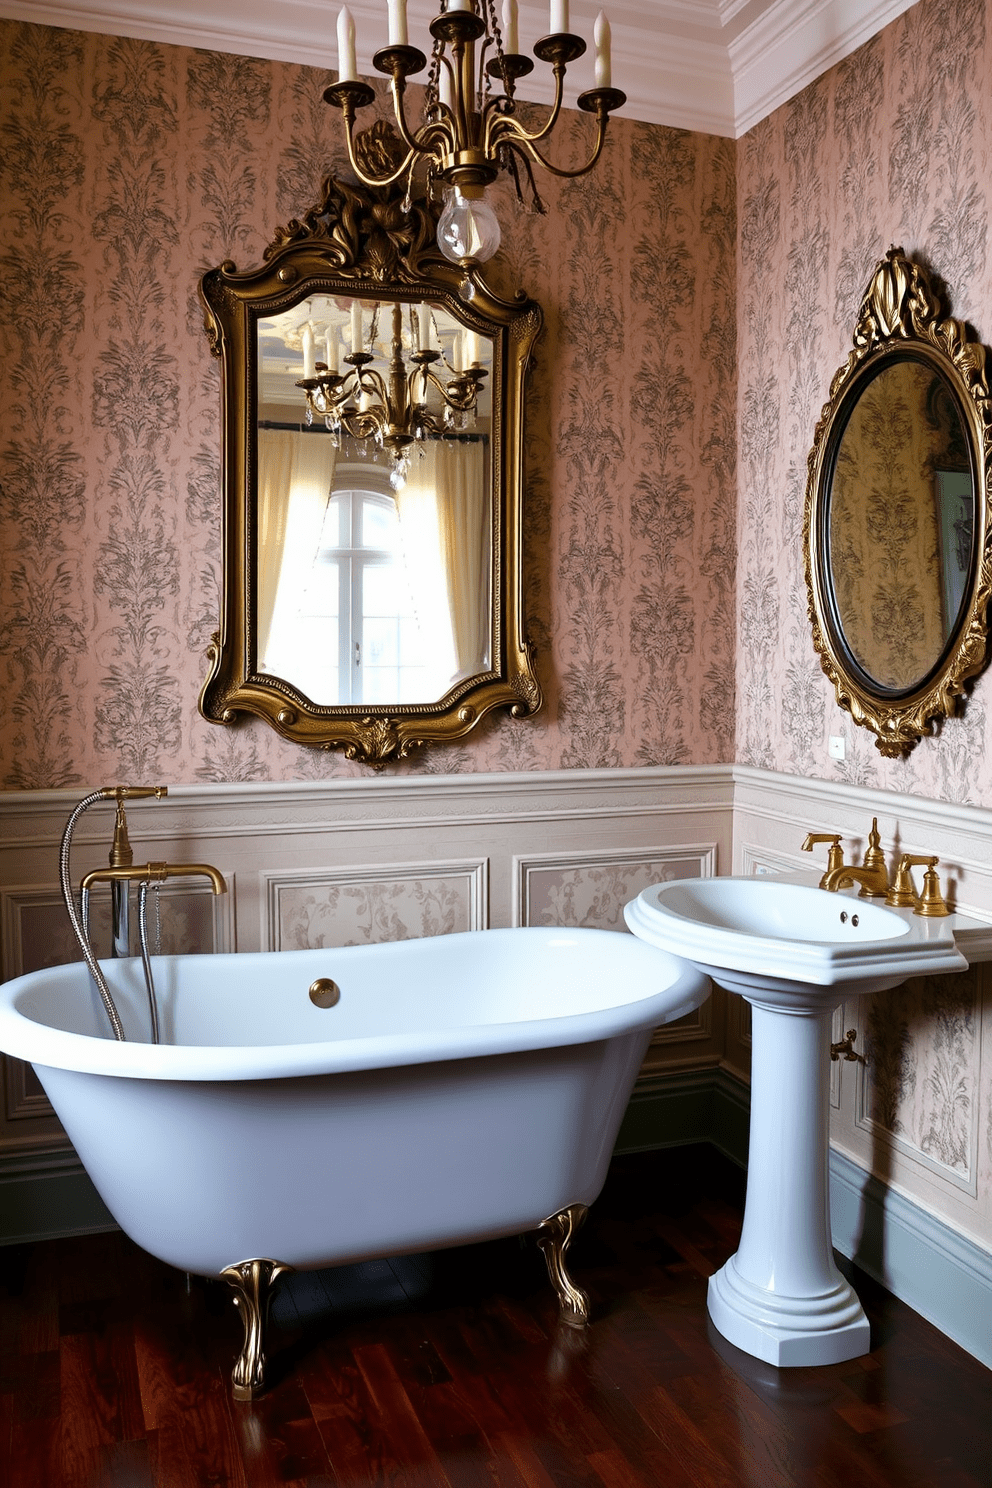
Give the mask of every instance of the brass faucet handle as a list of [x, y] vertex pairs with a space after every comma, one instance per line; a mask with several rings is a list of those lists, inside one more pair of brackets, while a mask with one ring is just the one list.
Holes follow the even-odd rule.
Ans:
[[[839, 833], [807, 833], [800, 850], [812, 852], [814, 845], [824, 843], [829, 844], [826, 873], [823, 877], [844, 867], [843, 851], [840, 844], [841, 840]], [[824, 887], [823, 878], [819, 887]]]
[[923, 886], [918, 907], [915, 912], [923, 917], [942, 917], [950, 915], [952, 911], [948, 906], [941, 891], [939, 877], [936, 871], [936, 858], [926, 870], [923, 881]]
[[[916, 909], [922, 902], [916, 892], [911, 870], [915, 866], [925, 865], [929, 871], [935, 870], [939, 860], [936, 855], [918, 855], [904, 854], [900, 859], [888, 894], [885, 900], [886, 904], [895, 907], [911, 907]], [[940, 913], [940, 909], [928, 911], [929, 914]], [[939, 882], [937, 892], [939, 897]]]

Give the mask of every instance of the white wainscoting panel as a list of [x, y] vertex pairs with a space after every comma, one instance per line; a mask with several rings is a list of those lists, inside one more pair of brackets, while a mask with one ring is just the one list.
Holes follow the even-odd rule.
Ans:
[[308, 870], [292, 873], [261, 873], [267, 917], [262, 933], [266, 950], [289, 950], [378, 943], [488, 928], [488, 860], [397, 864], [386, 867], [349, 867], [320, 871]]

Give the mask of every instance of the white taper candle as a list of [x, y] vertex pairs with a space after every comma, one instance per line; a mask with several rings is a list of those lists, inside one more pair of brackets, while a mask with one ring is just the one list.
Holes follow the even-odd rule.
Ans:
[[408, 33], [406, 0], [388, 0], [388, 38], [390, 46], [408, 46]]
[[505, 54], [519, 54], [518, 18], [518, 7], [517, 0], [504, 0], [502, 11], [503, 33], [503, 49]]
[[304, 378], [313, 378], [315, 374], [315, 339], [312, 325], [308, 322], [302, 329], [302, 348], [304, 368]]
[[355, 43], [355, 27], [353, 17], [345, 5], [339, 13], [337, 23], [338, 61], [338, 81], [357, 81], [357, 67]]
[[569, 33], [569, 7], [568, 0], [551, 0], [550, 13], [550, 35]]
[[351, 345], [352, 353], [359, 352], [363, 350], [362, 338], [363, 334], [362, 327], [362, 312], [361, 305], [356, 299], [351, 302]]
[[595, 88], [600, 89], [611, 88], [611, 29], [610, 24], [604, 12], [600, 11], [597, 17], [594, 28], [594, 38], [596, 50], [595, 67]]
[[430, 349], [431, 330], [430, 309], [427, 304], [419, 304], [418, 309], [418, 349], [422, 351]]

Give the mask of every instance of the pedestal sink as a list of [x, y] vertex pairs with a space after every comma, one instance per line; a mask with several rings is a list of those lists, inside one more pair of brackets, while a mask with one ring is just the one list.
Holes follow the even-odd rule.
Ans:
[[687, 880], [651, 886], [625, 907], [625, 918], [633, 934], [691, 962], [722, 986], [745, 997], [753, 1009], [750, 1149], [744, 1221], [739, 1249], [709, 1281], [708, 1306], [713, 1323], [725, 1338], [751, 1355], [777, 1366], [820, 1365], [857, 1357], [869, 1350], [869, 1325], [854, 1290], [837, 1269], [832, 1253], [828, 1185], [829, 1057], [831, 1014], [846, 997], [892, 988], [912, 976], [964, 970], [969, 962], [955, 944], [954, 926], [961, 918], [928, 919], [848, 894], [821, 891], [802, 875]]

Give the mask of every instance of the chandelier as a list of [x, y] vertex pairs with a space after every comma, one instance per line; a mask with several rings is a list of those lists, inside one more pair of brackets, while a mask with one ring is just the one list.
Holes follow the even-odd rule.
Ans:
[[419, 164], [426, 161], [429, 185], [434, 178], [443, 183], [444, 203], [437, 229], [438, 247], [448, 259], [465, 267], [488, 260], [500, 243], [499, 223], [484, 191], [505, 168], [519, 187], [518, 157], [530, 178], [532, 161], [561, 177], [579, 177], [593, 168], [601, 154], [610, 113], [626, 103], [626, 94], [611, 86], [611, 33], [603, 11], [595, 23], [595, 86], [577, 97], [578, 108], [597, 117], [597, 134], [589, 160], [575, 169], [563, 169], [548, 162], [538, 146], [551, 135], [561, 112], [567, 64], [585, 54], [585, 40], [569, 32], [568, 0], [551, 0], [550, 33], [534, 45], [535, 57], [552, 65], [556, 95], [543, 126], [529, 132], [516, 116], [515, 81], [533, 71], [532, 59], [518, 51], [518, 0], [505, 0], [502, 14], [505, 39], [496, 15], [495, 0], [444, 0], [447, 8], [429, 24], [433, 39], [422, 124], [411, 130], [404, 109], [405, 81], [429, 65], [423, 52], [408, 44], [406, 0], [388, 0], [388, 45], [373, 55], [373, 67], [390, 78], [395, 119], [406, 154], [397, 167], [381, 175], [368, 174], [357, 161], [353, 138], [356, 110], [374, 101], [374, 88], [357, 77], [354, 21], [346, 5], [338, 15], [339, 80], [324, 91], [324, 100], [343, 111], [350, 166], [367, 187], [384, 187], [411, 175]]
[[[415, 340], [418, 349], [405, 358], [402, 304], [393, 304], [390, 354], [384, 373], [374, 366], [375, 353], [365, 348], [362, 305], [355, 299], [350, 306], [351, 352], [342, 359], [348, 370], [341, 372], [337, 328], [328, 328], [324, 338], [325, 360], [316, 360], [316, 330], [309, 319], [300, 330], [305, 376], [296, 382], [306, 397], [306, 424], [311, 425], [315, 417], [322, 418], [337, 449], [344, 432], [361, 444], [371, 439], [377, 447], [389, 449], [393, 457], [392, 485], [402, 487], [409, 467], [408, 448], [413, 443], [463, 427], [475, 409], [488, 372], [481, 364], [479, 336], [469, 329], [457, 332], [452, 343], [452, 367], [437, 344], [429, 304], [411, 305], [411, 341]], [[369, 347], [376, 343], [379, 306], [374, 307], [368, 338]], [[440, 362], [452, 374], [446, 381], [433, 367]], [[413, 333], [414, 307], [416, 311], [416, 337]]]

